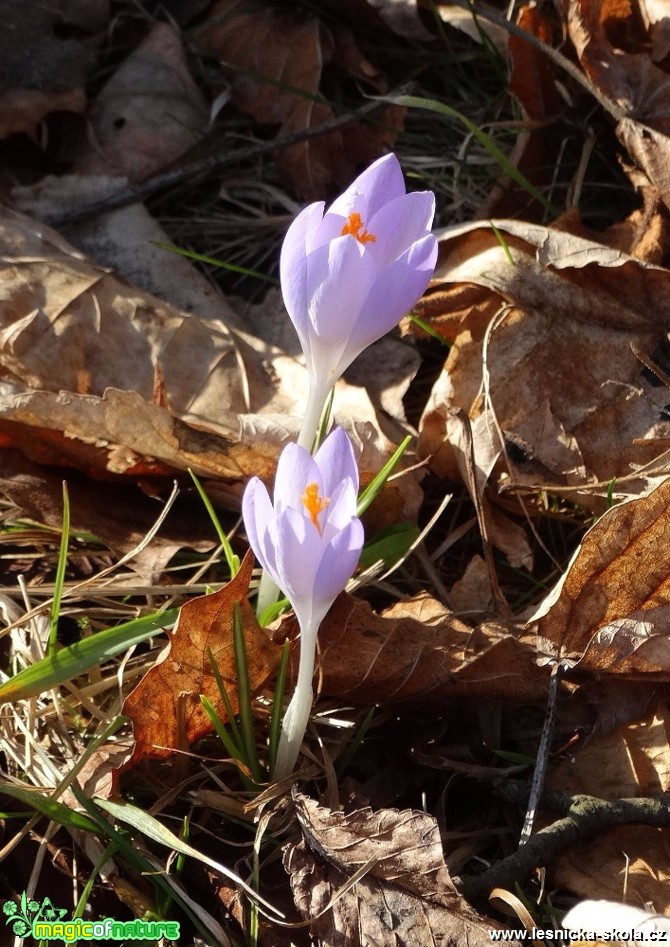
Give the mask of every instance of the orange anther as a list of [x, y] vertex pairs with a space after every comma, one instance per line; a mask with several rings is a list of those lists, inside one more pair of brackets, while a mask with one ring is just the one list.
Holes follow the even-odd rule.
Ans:
[[348, 215], [347, 222], [344, 226], [341, 232], [342, 236], [347, 235], [351, 235], [362, 244], [372, 243], [376, 241], [376, 236], [365, 230], [361, 216], [358, 212], [354, 212]]
[[330, 498], [324, 498], [319, 495], [317, 483], [313, 482], [307, 485], [301, 499], [309, 515], [310, 519], [320, 534], [322, 532], [318, 517], [321, 512], [326, 508], [330, 501]]

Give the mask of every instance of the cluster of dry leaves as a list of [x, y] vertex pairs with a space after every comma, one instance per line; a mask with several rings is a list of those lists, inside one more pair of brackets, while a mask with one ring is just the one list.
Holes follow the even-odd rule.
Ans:
[[[510, 88], [526, 120], [511, 160], [538, 187], [543, 187], [544, 131], [563, 106], [563, 96], [578, 93], [612, 121], [640, 208], [602, 233], [587, 228], [575, 208], [542, 225], [537, 207], [518, 184], [501, 179], [476, 221], [440, 230], [440, 255], [434, 282], [417, 311], [451, 347], [418, 424], [416, 454], [425, 466], [392, 483], [371, 513], [368, 529], [417, 520], [425, 468], [447, 489], [460, 482], [469, 491], [482, 542], [460, 575], [451, 577], [443, 601], [423, 591], [378, 612], [364, 599], [342, 594], [320, 631], [320, 695], [340, 704], [451, 708], [481, 716], [464, 739], [448, 730], [411, 744], [423, 766], [492, 779], [503, 704], [512, 708], [506, 734], [525, 750], [517, 711], [545, 701], [551, 666], [563, 661], [568, 680], [558, 714], [562, 738], [589, 733], [584, 745], [558, 755], [547, 781], [551, 789], [609, 799], [662, 796], [670, 787], [670, 752], [664, 684], [670, 679], [670, 479], [670, 242], [670, 20], [652, 0], [564, 0], [564, 21], [531, 5], [520, 7], [517, 23], [535, 42], [506, 31], [499, 15], [482, 11], [477, 27], [456, 7], [440, 5], [441, 29], [463, 29], [479, 43], [485, 30], [510, 64]], [[7, 32], [0, 41], [5, 80], [0, 99], [0, 135], [37, 137], [63, 112], [78, 147], [65, 160], [69, 173], [14, 182], [0, 216], [0, 492], [25, 516], [55, 525], [59, 522], [57, 467], [83, 473], [73, 505], [74, 528], [95, 532], [117, 553], [133, 547], [146, 513], [140, 493], [129, 503], [126, 483], [154, 495], [192, 468], [221, 508], [236, 509], [245, 480], [253, 473], [271, 479], [278, 451], [299, 427], [307, 382], [275, 290], [258, 306], [236, 311], [187, 261], [154, 248], [166, 235], [140, 202], [51, 229], [48, 225], [190, 160], [231, 105], [283, 139], [335, 118], [321, 94], [345, 76], [373, 96], [390, 91], [382, 69], [359, 50], [354, 25], [397, 32], [418, 46], [436, 43], [432, 22], [411, 2], [338, 2], [338, 17], [297, 14], [288, 6], [229, 0], [174, 5], [172, 21], [144, 24], [142, 37], [87, 101], [83, 87], [114, 30], [108, 0], [71, 2], [62, 9], [15, 2], [7, 15], [31, 51], [21, 59]], [[425, 812], [391, 808], [358, 786], [344, 812], [330, 791], [320, 802], [293, 793], [298, 834], [283, 853], [295, 905], [320, 944], [487, 944], [491, 920], [468, 905], [451, 878], [491, 847], [451, 848], [445, 862], [438, 818]], [[275, 681], [280, 642], [296, 632], [289, 616], [269, 635], [258, 626], [247, 602], [252, 564], [248, 557], [236, 579], [217, 593], [185, 604], [165, 654], [124, 702], [134, 726], [133, 754], [124, 771], [191, 745], [211, 729], [198, 697], [204, 693], [224, 716], [210, 666], [210, 650], [227, 682], [236, 679], [230, 644], [232, 604], [242, 604], [256, 694]], [[667, 827], [624, 825], [603, 832], [584, 849], [572, 848], [552, 864], [551, 883], [579, 896], [630, 900], [670, 914]], [[412, 348], [387, 339], [335, 389], [334, 413], [358, 446], [363, 482], [377, 472], [407, 427], [402, 398], [420, 363]], [[277, 151], [277, 171], [295, 202], [323, 197], [395, 141], [405, 118], [403, 108], [386, 104], [374, 129], [356, 122]], [[508, 606], [496, 568], [495, 549], [514, 567], [532, 570], [539, 497], [552, 494], [599, 515], [558, 583], [530, 616]], [[145, 579], [157, 577], [177, 548], [206, 546], [204, 530], [168, 519], [165, 536], [135, 567]], [[264, 944], [298, 942], [268, 926], [260, 935]], [[120, 502], [107, 517], [96, 498], [107, 488]], [[193, 78], [193, 58], [208, 64], [207, 80]], [[563, 60], [542, 48], [558, 48], [564, 27]], [[40, 61], [39, 77], [25, 64]]]

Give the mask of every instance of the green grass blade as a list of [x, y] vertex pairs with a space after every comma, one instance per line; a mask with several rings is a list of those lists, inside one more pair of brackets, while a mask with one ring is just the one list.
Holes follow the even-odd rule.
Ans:
[[313, 451], [314, 454], [321, 445], [327, 434], [331, 419], [332, 413], [332, 409], [334, 398], [334, 387], [332, 387], [325, 402], [315, 440]]
[[211, 648], [208, 648], [208, 657], [213, 674], [215, 678], [220, 697], [225, 709], [233, 740], [236, 745], [238, 750], [236, 759], [243, 759], [243, 743], [241, 734], [232, 707], [231, 703], [218, 667], [215, 661]]
[[110, 842], [105, 849], [102, 855], [98, 860], [85, 884], [72, 916], [73, 920], [77, 918], [83, 918], [87, 906], [93, 889], [94, 884], [101, 870], [109, 859], [111, 859], [118, 849], [116, 843]]
[[153, 816], [141, 809], [127, 802], [119, 803], [97, 798], [95, 804], [110, 815], [140, 832], [149, 839], [174, 851], [192, 858], [207, 865], [231, 880], [245, 891], [252, 900], [261, 904], [275, 916], [284, 917], [281, 913], [265, 900], [239, 877], [225, 866], [215, 861], [183, 841]]
[[408, 435], [402, 442], [389, 460], [360, 495], [358, 499], [357, 511], [357, 515], [360, 516], [365, 512], [379, 493], [405, 452], [412, 438]]
[[217, 534], [225, 555], [229, 570], [231, 579], [238, 573], [240, 566], [240, 558], [234, 553], [227, 535], [223, 529], [211, 502], [195, 473], [189, 468], [189, 473], [212, 522]]
[[150, 241], [151, 244], [156, 247], [196, 261], [216, 266], [242, 275], [249, 276], [274, 285], [279, 285], [279, 280], [255, 270], [236, 264], [214, 258], [192, 251], [184, 249], [168, 243], [162, 242]]
[[53, 653], [57, 645], [57, 635], [61, 601], [65, 577], [70, 529], [70, 509], [67, 483], [63, 480], [63, 516], [60, 548], [54, 584], [54, 591], [51, 612], [51, 621], [48, 645], [48, 652]]
[[31, 790], [8, 782], [3, 780], [0, 784], [0, 791], [5, 794], [20, 801], [46, 817], [51, 821], [68, 828], [76, 829], [91, 833], [98, 834], [98, 827], [96, 823], [83, 814], [48, 796], [44, 795], [41, 791]]
[[510, 265], [515, 266], [517, 265], [513, 257], [509, 246], [501, 230], [490, 220], [490, 225], [497, 240], [504, 252]]
[[213, 706], [206, 696], [200, 694], [200, 701], [218, 736], [230, 757], [236, 764], [241, 779], [246, 789], [250, 792], [257, 792], [258, 788], [257, 784], [250, 778], [246, 770], [243, 760], [244, 755], [241, 749], [234, 743], [223, 722]]
[[258, 621], [261, 627], [265, 627], [273, 621], [285, 610], [291, 607], [287, 598], [281, 598], [280, 600], [267, 607], [258, 617]]
[[391, 98], [394, 103], [410, 108], [415, 108], [428, 110], [449, 118], [454, 118], [461, 122], [478, 142], [484, 147], [499, 165], [506, 176], [513, 180], [544, 207], [551, 215], [558, 216], [559, 210], [551, 204], [537, 188], [531, 183], [525, 177], [488, 135], [466, 116], [444, 103], [421, 97], [406, 95]]
[[354, 755], [364, 740], [376, 712], [376, 708], [372, 706], [366, 715], [354, 738], [349, 744], [336, 766], [336, 772], [339, 776], [345, 771]]
[[12, 701], [34, 697], [51, 688], [75, 678], [96, 666], [146, 639], [160, 630], [173, 625], [179, 615], [179, 609], [170, 609], [133, 620], [113, 628], [102, 631], [51, 654], [20, 672], [0, 686], [0, 701]]
[[252, 701], [243, 619], [239, 603], [234, 603], [233, 608], [233, 643], [234, 657], [237, 675], [237, 684], [239, 708], [240, 728], [245, 756], [243, 760], [249, 768], [255, 781], [260, 783], [263, 777], [257, 750], [254, 727]]
[[[199, 913], [194, 910], [194, 904], [190, 899], [186, 900], [182, 892], [171, 884], [169, 878], [156, 871], [156, 865], [143, 856], [134, 845], [126, 830], [119, 831], [101, 815], [100, 810], [92, 800], [87, 797], [78, 785], [74, 782], [72, 790], [78, 802], [86, 811], [98, 827], [98, 834], [115, 845], [127, 864], [148, 878], [156, 890], [173, 895], [175, 900], [190, 919], [203, 938], [204, 942], [212, 947], [216, 947], [222, 942], [204, 923]], [[217, 924], [211, 917], [210, 925]], [[225, 936], [221, 930], [221, 937]]]
[[452, 343], [443, 337], [430, 325], [423, 319], [410, 312], [409, 317], [410, 321], [413, 323], [425, 333], [438, 341], [448, 349], [452, 348]]
[[420, 534], [420, 528], [410, 524], [400, 523], [387, 528], [379, 532], [365, 545], [360, 558], [360, 567], [364, 569], [368, 568], [381, 560], [387, 569], [396, 564], [402, 557], [406, 555]]
[[200, 695], [200, 701], [217, 734], [232, 760], [237, 761], [242, 759], [242, 751], [238, 745], [234, 742], [225, 725], [216, 711], [211, 702], [205, 695]]
[[288, 661], [290, 653], [291, 643], [287, 640], [283, 646], [275, 687], [270, 726], [268, 751], [269, 757], [269, 771], [271, 778], [274, 772], [281, 731], [281, 727], [283, 716], [283, 701]]

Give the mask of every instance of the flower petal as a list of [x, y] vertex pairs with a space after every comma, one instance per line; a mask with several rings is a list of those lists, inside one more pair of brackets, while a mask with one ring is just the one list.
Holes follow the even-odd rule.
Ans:
[[327, 390], [340, 376], [333, 371], [348, 344], [348, 339], [354, 328], [361, 308], [377, 277], [377, 271], [369, 254], [362, 253], [360, 244], [348, 237], [342, 237], [316, 250], [308, 259], [308, 284], [312, 290], [309, 312], [310, 332], [309, 353], [305, 351], [308, 371]]
[[328, 209], [327, 213], [338, 214], [345, 218], [354, 210], [361, 213], [367, 228], [369, 218], [374, 216], [383, 205], [406, 192], [403, 174], [398, 160], [393, 153], [379, 159], [367, 168]]
[[276, 515], [280, 516], [287, 507], [299, 511], [303, 509], [302, 496], [308, 483], [316, 482], [320, 493], [323, 493], [321, 473], [319, 467], [308, 451], [296, 444], [290, 442], [283, 450], [279, 459], [275, 476], [274, 495], [274, 507]]
[[271, 523], [274, 519], [274, 512], [267, 489], [263, 483], [258, 477], [254, 477], [248, 483], [243, 494], [242, 505], [242, 513], [249, 543], [256, 557], [264, 569], [270, 573], [275, 583], [279, 585], [275, 552], [272, 546], [268, 541], [268, 530]]
[[413, 244], [430, 233], [435, 210], [435, 198], [432, 192], [416, 192], [399, 197], [384, 205], [370, 221], [369, 228], [376, 236], [376, 241], [370, 248], [379, 269], [389, 266], [405, 252]]
[[320, 609], [324, 609], [322, 618], [330, 607], [335, 599], [345, 587], [355, 570], [359, 560], [364, 540], [364, 532], [362, 524], [358, 518], [354, 518], [345, 528], [340, 531], [325, 548], [314, 578], [314, 608], [313, 617]]
[[323, 553], [323, 543], [320, 534], [310, 521], [298, 511], [287, 509], [270, 527], [271, 539], [275, 548], [277, 560], [277, 571], [282, 581], [278, 583], [286, 594], [295, 610], [310, 610], [315, 590], [315, 575]]
[[352, 331], [346, 349], [336, 367], [337, 378], [345, 370], [358, 353], [390, 331], [411, 308], [424, 292], [433, 273], [437, 256], [437, 239], [430, 234], [417, 242], [381, 273], [369, 294]]
[[347, 221], [346, 217], [328, 212], [325, 215], [319, 225], [316, 229], [307, 247], [307, 252], [310, 253], [327, 243], [343, 235], [342, 231]]
[[314, 459], [321, 472], [323, 489], [325, 495], [332, 498], [343, 480], [347, 480], [353, 482], [353, 489], [357, 493], [359, 480], [358, 469], [356, 459], [350, 439], [342, 428], [336, 427], [324, 441], [315, 455]]
[[334, 534], [346, 526], [353, 519], [357, 506], [358, 491], [351, 479], [346, 479], [341, 482], [330, 495], [330, 499], [323, 522], [323, 538], [325, 542], [329, 542]]
[[310, 204], [294, 220], [288, 230], [282, 246], [280, 257], [280, 278], [283, 298], [287, 311], [297, 330], [301, 343], [308, 338], [307, 316], [309, 301], [309, 289], [307, 285], [307, 246], [312, 234], [317, 230], [323, 215], [324, 202]]

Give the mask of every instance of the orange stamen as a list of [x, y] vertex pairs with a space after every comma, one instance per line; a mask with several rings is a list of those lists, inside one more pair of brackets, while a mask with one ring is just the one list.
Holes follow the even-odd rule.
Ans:
[[358, 212], [353, 212], [348, 215], [347, 222], [344, 226], [341, 232], [342, 236], [347, 235], [351, 235], [362, 244], [364, 244], [376, 242], [376, 236], [365, 230], [361, 216]]
[[301, 499], [309, 515], [311, 521], [321, 536], [322, 531], [318, 518], [319, 514], [326, 508], [330, 501], [330, 498], [324, 498], [319, 496], [318, 487], [316, 483], [313, 482], [307, 485]]

